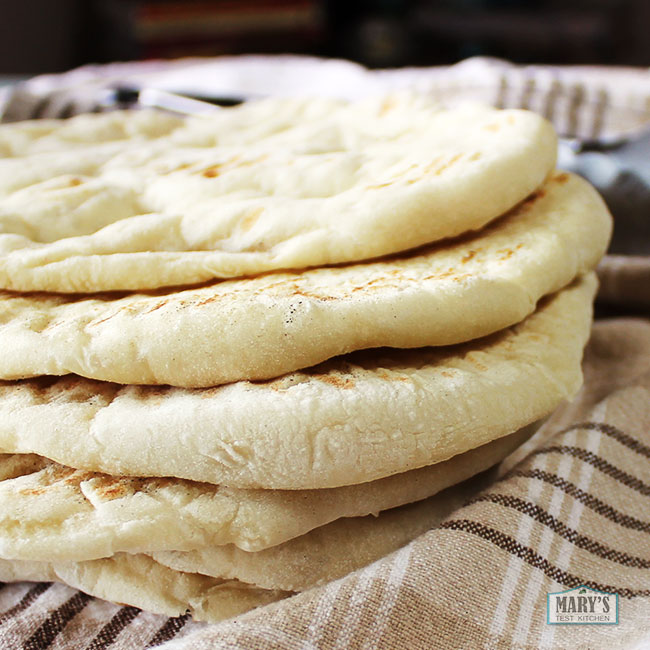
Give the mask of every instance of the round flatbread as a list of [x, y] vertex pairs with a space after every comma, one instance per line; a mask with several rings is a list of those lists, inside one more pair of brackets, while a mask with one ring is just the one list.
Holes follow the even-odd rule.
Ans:
[[549, 414], [563, 400], [573, 396], [581, 384], [581, 356], [591, 325], [591, 306], [597, 283], [593, 273], [540, 303], [537, 311], [521, 323], [485, 338], [457, 346], [408, 350], [372, 350], [353, 354], [267, 382], [239, 382], [209, 389], [123, 386], [76, 378], [30, 380], [0, 383], [0, 449], [8, 452], [41, 454], [68, 466], [126, 476], [173, 476], [231, 486], [282, 489], [327, 488], [366, 482], [439, 462], [510, 433]]
[[512, 207], [541, 185], [555, 165], [556, 137], [549, 122], [531, 112], [471, 106], [448, 112], [422, 96], [404, 95], [352, 103], [320, 99], [269, 99], [181, 121], [149, 113], [78, 117], [55, 126], [10, 125], [0, 128], [0, 147], [11, 156], [0, 160], [0, 287], [24, 291], [85, 292], [146, 289], [197, 283], [209, 280], [368, 259], [408, 249], [480, 228]]
[[185, 552], [179, 551], [163, 551], [152, 554], [156, 561], [175, 570], [228, 579], [235, 579], [264, 588], [301, 591], [332, 581], [388, 555], [434, 527], [481, 489], [485, 482], [470, 480], [461, 485], [450, 488], [435, 496], [416, 503], [386, 511], [374, 516], [340, 519], [280, 545], [253, 554], [232, 546], [208, 547]]
[[251, 490], [230, 488], [180, 479], [115, 477], [104, 474], [64, 467], [42, 457], [28, 454], [0, 455], [0, 557], [36, 561], [78, 561], [108, 557], [120, 552], [134, 553], [167, 550], [188, 550], [233, 545], [246, 551], [258, 551], [283, 543], [339, 518], [360, 517], [426, 498], [490, 467], [508, 455], [533, 433], [534, 427], [528, 428], [437, 464], [368, 483], [321, 490]]
[[0, 559], [0, 580], [4, 582], [35, 581], [61, 582], [88, 594], [123, 605], [128, 605], [155, 613], [173, 617], [189, 613], [197, 621], [216, 622], [292, 595], [288, 592], [262, 589], [234, 580], [224, 580], [196, 574], [178, 572], [156, 562], [150, 556], [121, 553], [112, 557], [84, 562], [50, 563]]
[[484, 486], [485, 480], [472, 479], [417, 503], [384, 512], [377, 516], [358, 517], [336, 521], [276, 547], [255, 553], [240, 550], [232, 546], [210, 547], [188, 552], [160, 552], [153, 555], [118, 553], [109, 558], [79, 561], [33, 561], [0, 559], [0, 579], [7, 582], [27, 580], [62, 582], [95, 596], [173, 616], [189, 611], [196, 620], [216, 621], [340, 577], [364, 566], [396, 550], [430, 529]]
[[399, 348], [455, 344], [489, 334], [521, 321], [534, 310], [538, 299], [569, 284], [576, 276], [593, 269], [605, 251], [611, 234], [611, 217], [598, 193], [583, 179], [559, 172], [540, 190], [506, 216], [475, 235], [378, 262], [310, 270], [300, 273], [274, 273], [259, 277], [215, 283], [199, 289], [118, 296], [107, 294], [95, 297], [0, 293], [0, 335], [4, 344], [0, 358], [0, 377], [7, 379], [68, 373], [127, 384], [166, 384], [191, 387], [206, 387], [246, 379], [265, 379], [310, 366], [337, 355], [360, 349], [387, 346]]

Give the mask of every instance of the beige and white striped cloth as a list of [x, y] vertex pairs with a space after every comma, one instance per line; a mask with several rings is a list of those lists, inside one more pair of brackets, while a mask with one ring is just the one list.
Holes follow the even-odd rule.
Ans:
[[64, 117], [75, 113], [106, 109], [107, 89], [119, 86], [130, 88], [146, 87], [209, 96], [246, 98], [270, 95], [321, 95], [354, 99], [367, 95], [410, 88], [432, 95], [445, 105], [471, 101], [509, 108], [526, 108], [538, 112], [548, 118], [561, 136], [582, 139], [613, 139], [643, 131], [650, 123], [650, 71], [646, 69], [599, 66], [521, 66], [497, 59], [475, 57], [451, 66], [372, 70], [348, 61], [289, 55], [279, 56], [247, 56], [126, 63], [84, 67], [62, 74], [36, 76], [20, 86], [17, 93], [0, 92], [0, 111], [4, 122], [37, 117]]

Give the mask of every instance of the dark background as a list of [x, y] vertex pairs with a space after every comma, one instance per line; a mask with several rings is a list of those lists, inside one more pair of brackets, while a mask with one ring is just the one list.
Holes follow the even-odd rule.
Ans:
[[301, 53], [348, 58], [375, 67], [448, 64], [473, 55], [491, 55], [522, 63], [599, 63], [650, 66], [650, 1], [646, 0], [202, 0], [24, 0], [20, 2], [0, 0], [0, 74], [31, 74], [65, 70], [88, 62], [246, 53]]

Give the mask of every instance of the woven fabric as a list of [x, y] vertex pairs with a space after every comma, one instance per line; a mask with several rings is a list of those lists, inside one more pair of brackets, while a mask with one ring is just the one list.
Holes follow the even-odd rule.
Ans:
[[[647, 313], [650, 306], [650, 256], [607, 255], [601, 262], [598, 268], [598, 275], [600, 284], [599, 297], [605, 303], [620, 305], [629, 305]], [[646, 245], [650, 248], [650, 240]]]
[[275, 57], [247, 56], [87, 66], [60, 75], [43, 75], [24, 82], [11, 96], [0, 97], [0, 110], [4, 122], [37, 117], [58, 117], [106, 108], [107, 90], [116, 86], [178, 89], [201, 96], [241, 97], [301, 93], [349, 98], [408, 88], [431, 94], [444, 104], [473, 101], [501, 107], [531, 109], [547, 117], [562, 136], [585, 139], [602, 138], [610, 139], [632, 134], [647, 128], [650, 118], [650, 74], [647, 69], [598, 66], [521, 66], [491, 58], [475, 57], [454, 65], [390, 70], [370, 70], [348, 61], [288, 55]]

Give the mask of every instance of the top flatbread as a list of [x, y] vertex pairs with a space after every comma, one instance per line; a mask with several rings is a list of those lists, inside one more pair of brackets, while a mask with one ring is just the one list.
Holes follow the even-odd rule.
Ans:
[[0, 151], [9, 157], [0, 160], [0, 287], [24, 291], [86, 292], [164, 287], [253, 274], [276, 269], [299, 268], [368, 259], [408, 249], [480, 228], [512, 207], [541, 185], [555, 165], [556, 137], [549, 123], [531, 112], [472, 106], [446, 112], [424, 97], [408, 95], [350, 104], [331, 100], [266, 100], [184, 120], [148, 113], [83, 116], [68, 121], [0, 126]]
[[565, 287], [577, 276], [594, 268], [606, 249], [611, 231], [611, 218], [601, 198], [589, 184], [575, 175], [556, 174], [544, 187], [517, 208], [476, 235], [379, 262], [310, 270], [300, 273], [275, 273], [255, 278], [222, 281], [197, 289], [136, 295], [66, 296], [47, 294], [25, 295], [0, 292], [0, 333], [3, 344], [0, 359], [0, 379], [68, 373], [127, 384], [167, 384], [190, 387], [207, 387], [235, 381], [275, 377], [353, 350], [384, 346], [400, 348], [453, 344], [477, 338], [517, 323], [531, 313], [540, 297]]

